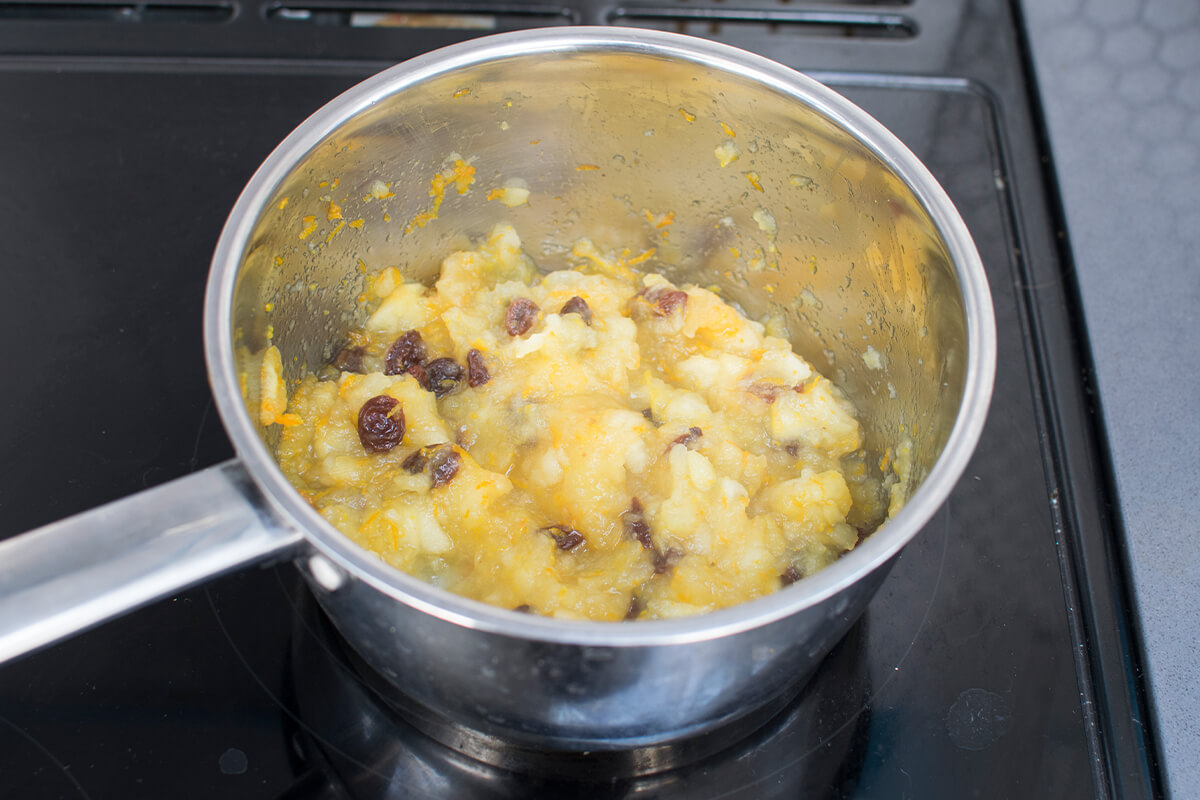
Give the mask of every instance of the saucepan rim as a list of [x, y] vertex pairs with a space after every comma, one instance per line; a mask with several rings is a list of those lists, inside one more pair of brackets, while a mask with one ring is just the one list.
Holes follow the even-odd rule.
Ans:
[[[839, 94], [799, 72], [768, 59], [731, 46], [681, 34], [630, 28], [579, 26], [495, 34], [446, 47], [398, 64], [358, 84], [320, 108], [280, 143], [251, 178], [233, 208], [214, 251], [206, 295], [204, 323], [205, 355], [217, 407], [239, 456], [279, 519], [301, 531], [308, 543], [348, 575], [409, 606], [451, 623], [500, 635], [554, 643], [618, 647], [666, 646], [720, 638], [773, 622], [824, 601], [890, 561], [935, 514], [963, 472], [983, 429], [994, 381], [996, 336], [993, 311], [985, 271], [969, 232], [944, 190], [919, 160], [883, 125]], [[697, 63], [710, 71], [723, 71], [763, 85], [808, 106], [848, 131], [894, 171], [928, 212], [943, 239], [960, 284], [967, 327], [967, 368], [959, 413], [940, 458], [905, 506], [873, 535], [825, 569], [775, 593], [739, 605], [687, 618], [620, 623], [565, 620], [518, 613], [462, 597], [403, 573], [353, 543], [320, 516], [287, 481], [256, 430], [243, 401], [233, 356], [232, 317], [234, 291], [241, 261], [258, 216], [294, 165], [344, 122], [392, 94], [449, 73], [516, 56], [588, 51], [632, 53]]]

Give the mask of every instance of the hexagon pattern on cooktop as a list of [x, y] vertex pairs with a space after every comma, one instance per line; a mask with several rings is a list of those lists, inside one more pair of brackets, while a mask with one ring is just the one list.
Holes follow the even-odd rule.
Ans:
[[[1053, 100], [1061, 103], [1057, 111], [1078, 126], [1095, 126], [1124, 152], [1107, 154], [1123, 167], [1145, 171], [1161, 192], [1159, 212], [1169, 217], [1164, 234], [1194, 245], [1200, 238], [1200, 209], [1195, 192], [1200, 175], [1200, 3], [1195, 0], [1043, 0], [1026, 4], [1034, 40], [1042, 39], [1053, 70], [1061, 72]], [[1056, 158], [1072, 157], [1056, 142]], [[1106, 164], [1097, 162], [1096, 169], [1103, 171]]]
[[1200, 443], [1200, 415], [1195, 412], [1200, 379], [1194, 366], [1200, 343], [1193, 314], [1200, 301], [1200, 24], [1199, 0], [1025, 0], [1024, 7], [1056, 166], [1115, 471], [1167, 779], [1176, 796], [1198, 796], [1200, 782], [1200, 681], [1196, 681], [1200, 654], [1195, 622], [1200, 616], [1200, 549], [1198, 545], [1200, 477], [1193, 456]]

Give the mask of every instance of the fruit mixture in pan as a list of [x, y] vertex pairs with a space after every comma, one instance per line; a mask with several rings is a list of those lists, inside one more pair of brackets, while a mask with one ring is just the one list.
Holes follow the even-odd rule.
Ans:
[[840, 391], [779, 339], [706, 288], [673, 285], [662, 277], [601, 256], [584, 242], [579, 266], [541, 274], [525, 254], [513, 228], [500, 225], [474, 251], [451, 254], [433, 287], [405, 281], [396, 268], [385, 269], [370, 281], [374, 311], [324, 369], [303, 379], [285, 400], [278, 357], [264, 359], [263, 384], [264, 421], [283, 425], [277, 454], [284, 473], [332, 525], [394, 567], [460, 594], [510, 609], [557, 617], [608, 620], [665, 618], [707, 611], [767, 594], [822, 568], [858, 543], [869, 520], [882, 517], [880, 484], [866, 477], [855, 411]]

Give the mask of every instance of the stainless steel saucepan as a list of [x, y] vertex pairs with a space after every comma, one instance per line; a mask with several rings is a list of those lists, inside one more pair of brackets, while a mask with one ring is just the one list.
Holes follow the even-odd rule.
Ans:
[[[529, 748], [589, 752], [658, 745], [744, 719], [796, 688], [861, 613], [895, 557], [948, 496], [977, 442], [992, 389], [995, 355], [994, 321], [984, 271], [964, 224], [933, 177], [897, 139], [856, 106], [807, 77], [763, 58], [713, 42], [651, 31], [582, 27], [501, 34], [449, 47], [393, 67], [340, 95], [302, 124], [266, 159], [238, 200], [215, 248], [203, 333], [212, 389], [238, 459], [0, 544], [0, 660], [9, 659], [232, 568], [266, 559], [292, 558], [332, 620], [360, 657], [424, 713]], [[394, 263], [410, 278], [431, 280], [442, 257], [503, 221], [512, 222], [543, 269], [564, 265], [571, 245], [585, 235], [603, 249], [656, 250], [653, 265], [676, 280], [716, 286], [751, 315], [786, 328], [796, 348], [851, 396], [862, 417], [870, 463], [905, 461], [909, 499], [879, 530], [830, 567], [766, 598], [694, 618], [630, 623], [587, 623], [529, 616], [464, 599], [395, 571], [332, 529], [289, 485], [273, 462], [271, 428], [259, 425], [258, 364], [270, 342], [279, 348], [288, 380], [326, 363], [348, 329], [363, 320], [364, 273]], [[464, 194], [449, 186], [441, 199], [432, 178], [459, 158], [475, 167], [475, 182]], [[490, 190], [508, 185], [529, 188], [528, 202], [510, 208]]]

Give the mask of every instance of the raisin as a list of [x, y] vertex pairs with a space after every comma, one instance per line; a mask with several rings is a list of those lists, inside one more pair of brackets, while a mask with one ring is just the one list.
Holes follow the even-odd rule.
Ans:
[[693, 425], [683, 434], [675, 438], [672, 442], [668, 450], [675, 445], [681, 444], [689, 449], [703, 434], [702, 429]]
[[399, 404], [396, 399], [386, 395], [380, 395], [367, 400], [360, 409], [358, 417], [358, 435], [365, 450], [370, 453], [382, 453], [390, 451], [402, 440], [405, 429], [405, 422], [403, 410], [395, 410]]
[[414, 365], [422, 364], [426, 357], [426, 349], [421, 334], [416, 330], [410, 330], [395, 340], [385, 356], [384, 369], [384, 375], [399, 375], [405, 373]]
[[649, 527], [645, 520], [643, 507], [638, 498], [633, 497], [630, 510], [625, 514], [625, 530], [627, 535], [637, 540], [645, 550], [655, 551]]
[[550, 534], [559, 548], [566, 551], [570, 551], [584, 543], [585, 539], [582, 533], [568, 526], [558, 524], [549, 526], [543, 530]]
[[347, 345], [340, 349], [331, 360], [330, 365], [343, 372], [363, 374], [364, 370], [363, 358], [365, 353], [365, 348], [361, 346], [354, 347]]
[[802, 576], [798, 569], [794, 565], [790, 565], [780, 577], [781, 583], [784, 586], [788, 586], [793, 584], [800, 580]]
[[424, 390], [430, 391], [429, 377], [427, 371], [423, 365], [419, 364], [414, 364], [406, 370], [406, 374], [413, 376]]
[[482, 355], [477, 349], [472, 349], [468, 351], [466, 359], [468, 380], [469, 385], [473, 388], [486, 384], [490, 379], [490, 374]]
[[560, 311], [560, 315], [575, 313], [580, 315], [586, 325], [590, 326], [592, 321], [593, 315], [591, 309], [583, 298], [579, 296], [574, 296], [566, 302]]
[[631, 595], [630, 602], [624, 619], [627, 621], [636, 619], [641, 615], [643, 608], [640, 598], [635, 595]]
[[529, 331], [535, 322], [540, 309], [535, 303], [527, 298], [516, 298], [509, 304], [505, 316], [505, 328], [510, 336], [520, 336]]
[[668, 548], [665, 553], [656, 553], [654, 560], [654, 570], [655, 574], [663, 574], [669, 572], [683, 557], [683, 552], [674, 548]]
[[674, 548], [668, 548], [665, 553], [659, 550], [653, 541], [649, 527], [644, 518], [644, 509], [639, 499], [634, 497], [629, 511], [625, 514], [625, 533], [639, 542], [645, 550], [651, 552], [655, 574], [662, 574], [670, 570], [683, 556], [683, 552]]
[[797, 394], [804, 394], [811, 390], [816, 384], [819, 377], [814, 375], [792, 388]]
[[432, 488], [437, 488], [450, 482], [457, 474], [461, 465], [461, 458], [453, 446], [446, 445], [436, 449], [429, 458], [430, 471], [432, 479]]
[[410, 474], [418, 474], [424, 470], [428, 462], [428, 458], [423, 448], [419, 448], [411, 453], [401, 464], [401, 467]]
[[798, 443], [788, 443], [784, 448], [788, 455], [794, 458], [798, 456], [799, 452], [799, 447]]
[[520, 604], [512, 609], [514, 612], [530, 614], [534, 613], [532, 606], [528, 604]]
[[656, 295], [654, 299], [654, 311], [659, 316], [668, 316], [677, 308], [682, 308], [686, 306], [688, 296], [686, 292], [679, 290], [670, 290]]
[[629, 535], [634, 538], [647, 550], [654, 550], [654, 547], [649, 528], [644, 519], [635, 519], [627, 522], [627, 530]]
[[780, 393], [786, 390], [786, 387], [775, 384], [760, 381], [754, 383], [747, 387], [748, 392], [762, 399], [768, 404], [772, 404]]
[[432, 361], [424, 365], [424, 369], [427, 374], [426, 389], [433, 392], [437, 398], [441, 398], [453, 390], [464, 377], [465, 371], [462, 366], [455, 362], [452, 358], [444, 357]]
[[653, 412], [651, 408], [645, 408], [641, 413], [644, 418], [650, 422], [654, 422]]

